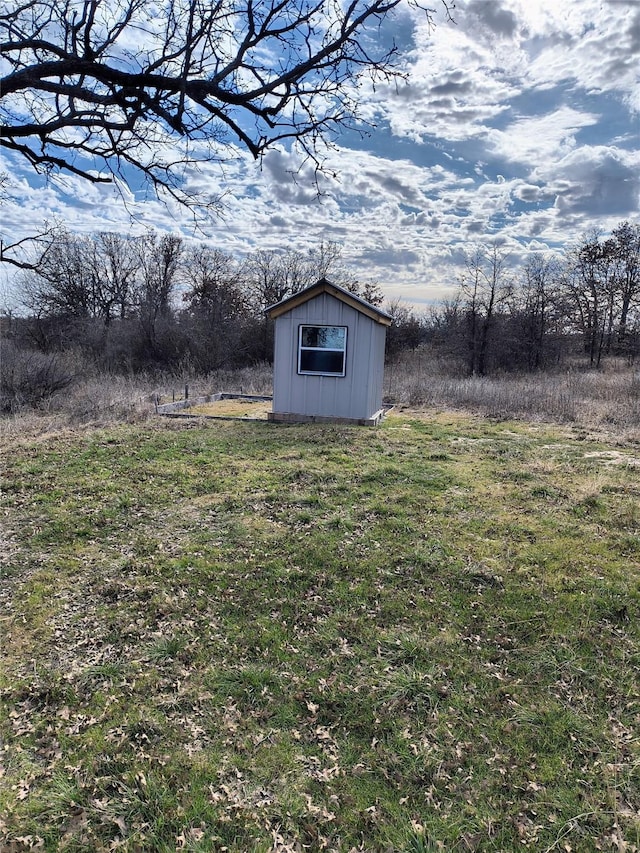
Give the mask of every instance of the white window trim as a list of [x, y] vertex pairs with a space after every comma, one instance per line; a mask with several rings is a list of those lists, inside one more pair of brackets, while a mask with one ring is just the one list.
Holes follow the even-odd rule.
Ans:
[[[304, 323], [299, 325], [298, 336], [297, 371], [299, 375], [324, 376], [338, 378], [346, 377], [347, 338], [348, 334], [348, 327], [335, 324]], [[343, 367], [342, 372], [331, 372], [303, 370], [301, 367], [301, 357], [303, 351], [328, 352], [340, 352], [343, 356]], [[302, 336], [304, 328], [335, 328], [344, 329], [344, 346], [339, 348], [325, 347], [311, 347], [302, 345]]]

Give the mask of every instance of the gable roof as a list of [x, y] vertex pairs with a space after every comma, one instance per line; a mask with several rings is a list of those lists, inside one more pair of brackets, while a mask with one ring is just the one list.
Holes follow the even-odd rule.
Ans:
[[272, 319], [274, 319], [323, 293], [327, 293], [378, 323], [387, 326], [391, 325], [393, 317], [375, 306], [356, 296], [347, 290], [334, 284], [323, 277], [318, 282], [295, 294], [265, 309], [265, 313]]

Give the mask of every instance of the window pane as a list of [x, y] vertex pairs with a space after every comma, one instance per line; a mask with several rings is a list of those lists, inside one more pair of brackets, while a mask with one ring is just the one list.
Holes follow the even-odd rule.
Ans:
[[301, 350], [300, 355], [300, 370], [305, 372], [344, 374], [344, 353], [340, 352], [317, 350]]
[[329, 348], [332, 349], [344, 349], [346, 330], [344, 327], [325, 326], [327, 327], [307, 326], [302, 326], [301, 342], [303, 347]]

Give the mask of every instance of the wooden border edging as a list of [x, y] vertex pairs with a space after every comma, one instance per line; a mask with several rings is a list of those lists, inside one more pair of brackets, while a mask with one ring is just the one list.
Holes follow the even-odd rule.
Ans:
[[[196, 398], [192, 398], [164, 404], [156, 404], [156, 413], [162, 415], [171, 415], [192, 407], [212, 402], [216, 402], [226, 399], [234, 399], [243, 400], [249, 402], [255, 402], [268, 401], [272, 400], [272, 396], [268, 395], [253, 395], [239, 394], [228, 392], [218, 392], [220, 393], [210, 394]], [[203, 417], [199, 415], [192, 415], [189, 417]]]
[[293, 413], [273, 412], [267, 412], [267, 417], [257, 418], [227, 415], [192, 414], [185, 410], [203, 404], [216, 402], [227, 399], [235, 399], [250, 402], [270, 402], [274, 397], [267, 395], [257, 395], [237, 394], [229, 392], [220, 392], [195, 398], [163, 404], [156, 403], [155, 410], [156, 414], [166, 417], [190, 419], [280, 423], [311, 423], [368, 426], [377, 426], [389, 411], [395, 408], [393, 404], [387, 403], [370, 418], [352, 418], [333, 416], [302, 415]]

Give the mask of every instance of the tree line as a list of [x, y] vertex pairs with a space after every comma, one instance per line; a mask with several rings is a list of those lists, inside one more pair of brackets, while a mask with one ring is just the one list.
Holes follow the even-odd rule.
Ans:
[[9, 335], [22, 346], [48, 354], [72, 350], [79, 351], [100, 369], [121, 372], [174, 368], [179, 365], [198, 373], [271, 360], [273, 345], [272, 328], [264, 309], [326, 276], [373, 304], [381, 304], [383, 296], [377, 284], [360, 283], [343, 264], [341, 247], [335, 243], [322, 243], [310, 253], [258, 251], [241, 260], [204, 244], [187, 246], [181, 237], [151, 231], [135, 238], [105, 231], [84, 237], [63, 229], [58, 232], [35, 269], [22, 272], [18, 280], [24, 317], [11, 319]]
[[[360, 282], [344, 263], [339, 243], [325, 242], [309, 253], [258, 251], [241, 260], [209, 245], [186, 244], [181, 237], [153, 232], [134, 237], [108, 232], [82, 236], [60, 229], [34, 269], [21, 272], [20, 287], [23, 309], [21, 316], [3, 318], [4, 382], [20, 354], [39, 354], [31, 396], [47, 395], [66, 379], [54, 369], [57, 353], [80, 353], [82, 363], [103, 371], [128, 373], [168, 369], [203, 374], [222, 368], [234, 368], [272, 360], [273, 328], [264, 310], [325, 276], [377, 306], [384, 303], [379, 285]], [[476, 246], [466, 256], [451, 297], [421, 314], [399, 300], [382, 305], [393, 318], [387, 339], [387, 360], [395, 360], [405, 352], [422, 346], [447, 363], [452, 374], [482, 375], [498, 372], [546, 370], [560, 365], [569, 357], [581, 356], [588, 366], [597, 368], [608, 355], [633, 360], [640, 355], [640, 225], [622, 221], [607, 237], [595, 230], [561, 254], [532, 253], [521, 268], [512, 267], [507, 249], [497, 245]], [[7, 357], [7, 343], [13, 347], [13, 360]]]
[[468, 254], [457, 284], [456, 296], [432, 313], [427, 331], [434, 345], [456, 358], [462, 371], [472, 375], [485, 375], [490, 372], [515, 370], [536, 371], [557, 365], [568, 355], [582, 354], [590, 367], [598, 368], [605, 356], [614, 355], [631, 361], [640, 354], [640, 224], [624, 221], [606, 238], [596, 229], [559, 255], [532, 253], [521, 269], [512, 270], [507, 251], [497, 246], [477, 247]]

